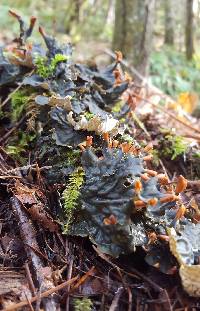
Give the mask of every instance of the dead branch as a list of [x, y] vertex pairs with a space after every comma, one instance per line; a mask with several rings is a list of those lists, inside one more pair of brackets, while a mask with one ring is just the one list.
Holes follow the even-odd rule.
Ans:
[[[46, 298], [54, 293], [55, 293], [60, 290], [63, 289], [68, 286], [72, 284], [77, 280], [78, 276], [77, 276], [73, 278], [72, 279], [62, 283], [63, 284], [58, 285], [55, 287], [45, 291], [46, 292], [43, 292], [39, 295], [37, 295], [29, 300], [29, 303], [27, 300], [16, 304], [12, 304], [14, 305], [7, 308], [2, 310], [3, 311], [13, 311], [15, 310], [23, 307], [38, 300], [38, 299], [45, 298]], [[52, 310], [54, 309], [45, 309], [49, 311]]]
[[[17, 219], [19, 227], [21, 237], [24, 244], [27, 256], [31, 262], [32, 268], [34, 272], [34, 277], [32, 277], [36, 279], [37, 284], [41, 289], [42, 292], [50, 289], [48, 288], [54, 288], [53, 281], [46, 278], [43, 272], [45, 266], [42, 261], [32, 249], [31, 247], [26, 246], [29, 245], [35, 247], [39, 249], [36, 239], [36, 233], [32, 224], [26, 213], [22, 208], [20, 201], [14, 196], [11, 200], [12, 209]], [[52, 310], [52, 311], [57, 309], [57, 304], [54, 296], [50, 296], [43, 301], [45, 311]], [[49, 269], [48, 275], [52, 274], [50, 266]]]

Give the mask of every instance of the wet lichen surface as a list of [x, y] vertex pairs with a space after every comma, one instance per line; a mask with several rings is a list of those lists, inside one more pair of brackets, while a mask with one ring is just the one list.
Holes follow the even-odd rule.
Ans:
[[[8, 196], [14, 195], [24, 205], [32, 220], [51, 232], [59, 230], [66, 237], [88, 237], [101, 254], [108, 255], [110, 259], [129, 254], [142, 250], [146, 263], [163, 273], [173, 275], [181, 267], [181, 276], [184, 289], [192, 296], [199, 296], [200, 291], [198, 281], [192, 286], [186, 271], [191, 268], [199, 275], [200, 230], [184, 194], [188, 182], [181, 174], [172, 183], [165, 174], [149, 169], [149, 162], [152, 158], [152, 143], [142, 147], [134, 137], [126, 123], [131, 107], [132, 100], [129, 95], [122, 108], [124, 122], [122, 122], [122, 114], [112, 107], [119, 104], [121, 96], [129, 88], [130, 78], [122, 72], [120, 65], [122, 57], [121, 52], [116, 52], [116, 61], [101, 71], [94, 65], [75, 64], [72, 59], [72, 48], [70, 44], [62, 46], [54, 39], [46, 34], [40, 26], [39, 31], [46, 45], [46, 50], [39, 45], [27, 43], [36, 20], [30, 19], [30, 26], [26, 27], [20, 16], [11, 11], [11, 13], [20, 23], [20, 35], [14, 47], [2, 47], [0, 51], [0, 82], [2, 105], [1, 118], [4, 129], [8, 132], [16, 126], [12, 136], [3, 135], [1, 139], [4, 153], [13, 157], [20, 165], [30, 163], [37, 166], [33, 172], [27, 168], [21, 172], [20, 183], [16, 181], [17, 175], [13, 177]], [[24, 200], [27, 193], [31, 198]], [[131, 142], [125, 139], [131, 136]], [[197, 237], [191, 240], [191, 236]]]

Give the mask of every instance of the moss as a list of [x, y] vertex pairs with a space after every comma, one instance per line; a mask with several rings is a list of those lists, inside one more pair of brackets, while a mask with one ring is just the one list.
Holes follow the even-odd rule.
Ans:
[[91, 311], [92, 309], [92, 305], [93, 305], [91, 300], [87, 298], [81, 298], [83, 299], [76, 298], [78, 299], [74, 299], [74, 310], [77, 311]]
[[163, 155], [168, 156], [170, 156], [172, 161], [173, 160], [177, 158], [177, 157], [185, 153], [187, 149], [187, 146], [185, 142], [183, 137], [169, 134], [170, 135], [166, 135], [165, 138], [167, 141], [166, 147], [165, 147], [163, 151]]
[[112, 109], [112, 112], [115, 113], [119, 113], [121, 110], [124, 103], [124, 102], [120, 100], [120, 101], [117, 102]]
[[200, 159], [200, 151], [198, 151], [192, 156], [195, 158], [196, 158]]
[[27, 146], [36, 138], [36, 134], [34, 133], [27, 133], [20, 131], [19, 131], [17, 136], [14, 136], [11, 141], [10, 140], [6, 147], [6, 152], [11, 155], [13, 156], [13, 158], [20, 162], [22, 164], [23, 164], [27, 161], [26, 157], [22, 156], [21, 154], [27, 151]]
[[153, 163], [156, 167], [159, 166], [159, 162], [160, 154], [158, 150], [154, 149], [152, 152], [153, 158]]
[[94, 114], [87, 111], [84, 113], [84, 116], [88, 121], [92, 119], [95, 115]]
[[64, 213], [67, 219], [67, 221], [65, 225], [64, 226], [64, 233], [67, 233], [70, 224], [72, 220], [73, 214], [78, 204], [78, 200], [80, 193], [80, 189], [84, 181], [84, 172], [83, 170], [80, 166], [79, 168], [75, 170], [72, 174], [70, 174], [69, 180], [65, 190], [64, 190], [62, 194], [63, 202]]
[[11, 99], [11, 118], [13, 122], [16, 122], [20, 117], [25, 108], [26, 104], [28, 103], [29, 99], [30, 96], [27, 94], [27, 90], [25, 89], [21, 89], [23, 90], [19, 90], [12, 94]]
[[71, 149], [68, 151], [67, 152], [67, 160], [65, 162], [67, 166], [71, 165], [75, 165], [78, 161], [80, 158], [81, 154], [81, 150], [79, 149], [75, 150]]
[[51, 60], [50, 64], [46, 63], [48, 62], [48, 59], [46, 57], [42, 57], [38, 56], [35, 63], [36, 65], [36, 73], [43, 78], [47, 78], [52, 75], [53, 75], [54, 72], [58, 63], [65, 61], [68, 59], [68, 56], [61, 54], [56, 54]]
[[119, 141], [120, 139], [120, 142], [134, 143], [134, 138], [132, 137], [128, 134], [124, 134], [120, 137]]

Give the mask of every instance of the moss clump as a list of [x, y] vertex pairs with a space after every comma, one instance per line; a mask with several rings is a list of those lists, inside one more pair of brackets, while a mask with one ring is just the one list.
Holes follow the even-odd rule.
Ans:
[[168, 135], [165, 136], [166, 141], [167, 139], [166, 146], [163, 151], [163, 155], [166, 156], [170, 156], [172, 161], [173, 160], [174, 160], [179, 156], [185, 153], [187, 149], [187, 146], [185, 142], [183, 137], [170, 134]]
[[36, 72], [39, 76], [43, 78], [47, 78], [52, 75], [53, 75], [54, 72], [58, 63], [65, 61], [68, 59], [68, 56], [61, 54], [56, 54], [51, 60], [50, 64], [48, 64], [48, 59], [45, 57], [41, 57], [39, 56], [37, 57], [35, 62], [36, 66]]
[[23, 131], [19, 131], [17, 136], [14, 136], [12, 140], [10, 141], [9, 142], [6, 147], [6, 152], [11, 155], [14, 156], [12, 157], [21, 163], [21, 164], [25, 164], [26, 162], [26, 158], [22, 157], [21, 154], [25, 152], [29, 144], [36, 138], [36, 134], [34, 133], [24, 133]]
[[13, 122], [16, 122], [20, 117], [25, 108], [25, 107], [28, 102], [30, 97], [28, 94], [26, 89], [21, 89], [23, 90], [19, 90], [12, 94], [11, 99], [11, 118]]
[[121, 100], [117, 102], [112, 109], [112, 112], [115, 113], [119, 113], [121, 110], [124, 103], [123, 104], [123, 100], [122, 102]]
[[81, 298], [83, 299], [76, 298], [78, 299], [74, 299], [74, 310], [77, 311], [91, 311], [92, 309], [92, 305], [93, 305], [92, 301], [88, 298]]
[[80, 158], [81, 154], [81, 150], [79, 149], [75, 150], [71, 149], [67, 152], [67, 158], [66, 162], [67, 166], [71, 165], [75, 165], [78, 161]]
[[80, 166], [79, 168], [75, 170], [72, 174], [70, 174], [69, 180], [66, 189], [62, 192], [63, 204], [64, 212], [67, 219], [67, 221], [64, 226], [64, 234], [68, 231], [70, 223], [71, 223], [74, 211], [76, 208], [78, 204], [78, 200], [80, 193], [80, 189], [84, 181], [84, 172], [83, 170]]
[[94, 114], [87, 111], [84, 113], [84, 116], [88, 121], [92, 119], [95, 115]]

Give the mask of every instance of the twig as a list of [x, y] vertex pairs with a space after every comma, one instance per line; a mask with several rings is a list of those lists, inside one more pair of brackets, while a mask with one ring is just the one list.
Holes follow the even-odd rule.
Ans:
[[[74, 262], [73, 258], [71, 258], [68, 269], [67, 276], [67, 280], [71, 279], [72, 274], [73, 262]], [[66, 300], [66, 304], [65, 311], [69, 311], [69, 295], [67, 295]], [[67, 290], [68, 294], [70, 290], [70, 285], [68, 285]]]
[[6, 175], [2, 176], [1, 174], [0, 179], [14, 178], [20, 179], [23, 177], [12, 175], [14, 176], [10, 175]]
[[183, 134], [185, 135], [181, 135], [184, 137], [193, 139], [198, 141], [199, 143], [200, 141], [200, 136], [199, 136], [192, 134], [194, 135], [188, 134]]
[[[8, 96], [2, 103], [0, 106], [1, 108], [4, 107], [5, 104], [10, 100], [13, 95], [14, 94], [23, 86], [23, 82], [21, 82], [17, 87], [17, 88], [12, 91], [14, 92], [11, 92]], [[26, 75], [27, 77], [30, 76], [31, 76], [35, 69], [34, 68], [31, 72]]]
[[159, 162], [164, 172], [168, 179], [170, 179], [169, 176], [169, 175], [161, 159], [159, 159]]
[[[12, 169], [6, 171], [6, 173], [13, 173], [30, 169], [36, 170], [35, 169], [36, 164], [29, 164], [31, 165], [27, 165], [25, 166], [19, 167]], [[44, 166], [39, 168], [41, 170], [49, 169], [53, 167], [51, 166]]]
[[106, 255], [101, 253], [99, 249], [94, 246], [93, 247], [94, 249], [100, 257], [117, 269], [121, 270], [122, 271], [128, 275], [133, 277], [142, 279], [149, 283], [156, 292], [160, 293], [160, 295], [165, 296], [165, 301], [168, 302], [169, 306], [169, 311], [172, 311], [172, 307], [171, 306], [169, 297], [167, 291], [155, 283], [149, 278], [140, 272], [133, 268], [130, 269], [134, 274], [131, 273], [124, 270], [123, 270], [113, 263], [109, 261], [109, 260]]
[[31, 311], [35, 311], [34, 310], [29, 298], [28, 297], [26, 293], [25, 292], [26, 299]]
[[127, 287], [128, 297], [128, 311], [131, 311], [132, 309], [132, 293], [130, 287]]
[[35, 254], [36, 254], [47, 261], [49, 261], [48, 257], [44, 254], [37, 248], [32, 245], [31, 245], [27, 243], [25, 243], [26, 246], [33, 250]]
[[150, 104], [156, 108], [157, 109], [162, 111], [166, 114], [170, 116], [172, 118], [186, 127], [187, 127], [196, 132], [200, 133], [200, 130], [187, 123], [182, 120], [181, 120], [178, 118], [172, 113], [168, 111], [168, 110], [161, 106], [159, 106], [156, 104], [145, 98], [144, 98], [136, 93], [132, 93], [132, 95], [136, 96], [137, 98], [146, 102]]
[[83, 283], [84, 283], [87, 278], [92, 275], [92, 274], [95, 269], [95, 268], [93, 265], [92, 268], [83, 275], [76, 284], [72, 287], [72, 291], [76, 289]]
[[118, 306], [118, 303], [121, 295], [124, 289], [122, 288], [124, 287], [119, 287], [118, 290], [117, 290], [113, 300], [109, 309], [109, 311], [113, 311], [117, 310]]
[[23, 83], [22, 83], [18, 85], [16, 89], [14, 89], [14, 91], [10, 93], [6, 99], [4, 100], [0, 106], [2, 109], [5, 105], [17, 91], [22, 87]]
[[0, 139], [0, 143], [5, 142], [12, 133], [21, 125], [26, 118], [26, 116], [23, 116], [8, 132]]
[[141, 276], [140, 278], [139, 273], [138, 274], [136, 270], [135, 269], [136, 273], [131, 273], [124, 270], [119, 267], [115, 264], [110, 261], [106, 255], [101, 252], [98, 248], [93, 245], [93, 248], [99, 256], [101, 258], [111, 265], [114, 268], [119, 272], [119, 271], [123, 272], [128, 275], [137, 279], [141, 279]]
[[28, 263], [26, 262], [24, 266], [25, 268], [26, 274], [28, 281], [30, 289], [32, 293], [32, 295], [36, 296], [34, 295], [36, 295], [36, 291], [33, 281], [29, 267]]
[[131, 116], [133, 119], [144, 132], [148, 137], [152, 137], [151, 136], [147, 130], [145, 126], [139, 119], [133, 111], [131, 111]]
[[[31, 304], [32, 303], [36, 301], [40, 298], [45, 298], [58, 291], [62, 289], [63, 289], [69, 285], [73, 284], [78, 278], [78, 276], [77, 276], [73, 278], [72, 279], [62, 283], [53, 288], [47, 290], [43, 292], [39, 295], [37, 295], [29, 300]], [[12, 311], [23, 307], [29, 304], [28, 303], [27, 301], [22, 301], [22, 302], [15, 304], [14, 304], [7, 308], [2, 310], [3, 311]], [[48, 309], [48, 311], [52, 310], [53, 309]]]

